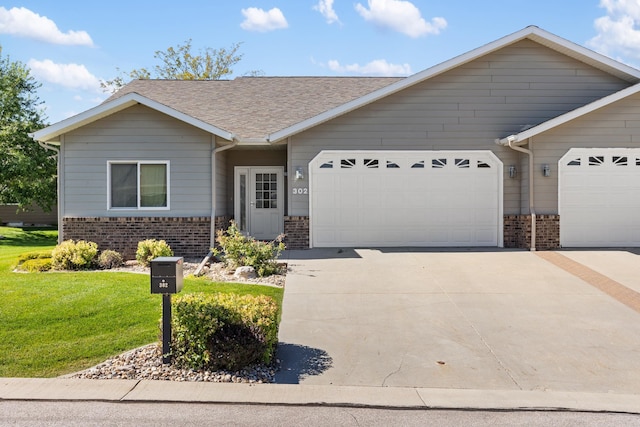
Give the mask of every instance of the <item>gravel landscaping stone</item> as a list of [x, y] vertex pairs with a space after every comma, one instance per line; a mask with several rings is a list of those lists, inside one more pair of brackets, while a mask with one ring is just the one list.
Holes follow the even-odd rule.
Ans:
[[243, 383], [273, 383], [277, 368], [274, 366], [256, 365], [237, 371], [198, 371], [187, 369], [180, 369], [170, 365], [162, 364], [162, 350], [160, 344], [151, 344], [122, 354], [86, 370], [65, 377], [69, 378], [92, 379], [124, 379], [147, 380], [180, 381]]

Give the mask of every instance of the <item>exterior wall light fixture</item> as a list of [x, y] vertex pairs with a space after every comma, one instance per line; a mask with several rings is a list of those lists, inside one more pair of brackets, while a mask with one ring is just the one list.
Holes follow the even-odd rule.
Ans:
[[514, 178], [516, 178], [517, 174], [517, 170], [515, 165], [510, 165], [508, 168], [509, 177], [513, 179]]
[[301, 167], [296, 167], [295, 174], [295, 181], [304, 179], [304, 175], [303, 168]]
[[544, 177], [549, 177], [551, 174], [550, 168], [549, 164], [543, 164], [542, 167], [542, 173]]

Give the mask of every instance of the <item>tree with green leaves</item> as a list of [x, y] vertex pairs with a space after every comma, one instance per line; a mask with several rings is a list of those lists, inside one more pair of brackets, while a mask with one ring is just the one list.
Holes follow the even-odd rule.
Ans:
[[37, 205], [49, 212], [56, 203], [56, 161], [51, 152], [42, 147], [28, 135], [44, 127], [44, 114], [41, 108], [41, 103], [36, 92], [41, 85], [30, 75], [30, 71], [23, 63], [11, 61], [9, 57], [2, 56], [2, 49], [0, 45], [0, 204], [18, 204], [19, 208], [25, 209], [32, 205]]
[[[155, 51], [154, 58], [160, 61], [159, 65], [154, 66], [153, 73], [145, 68], [135, 69], [129, 72], [120, 72], [120, 75], [111, 80], [101, 81], [101, 87], [106, 91], [115, 92], [126, 84], [130, 79], [149, 79], [154, 78], [172, 80], [219, 80], [233, 73], [232, 67], [243, 58], [239, 51], [241, 43], [234, 43], [228, 48], [215, 49], [206, 47], [197, 54], [192, 54], [192, 40], [188, 39], [182, 46], [170, 47], [165, 51]], [[250, 75], [260, 75], [262, 72], [254, 71]]]

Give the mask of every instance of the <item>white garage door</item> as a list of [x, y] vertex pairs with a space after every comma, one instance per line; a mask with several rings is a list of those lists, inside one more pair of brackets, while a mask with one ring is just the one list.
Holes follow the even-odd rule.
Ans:
[[484, 151], [322, 151], [310, 164], [310, 203], [311, 239], [313, 247], [396, 246], [502, 246], [502, 163], [492, 152]]
[[559, 204], [560, 226], [560, 244], [564, 247], [613, 247], [640, 246], [640, 149], [572, 149], [559, 161]]

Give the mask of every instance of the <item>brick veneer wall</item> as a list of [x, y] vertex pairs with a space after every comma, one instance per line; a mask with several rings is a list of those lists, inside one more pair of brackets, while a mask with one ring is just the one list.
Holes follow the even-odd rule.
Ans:
[[[76, 217], [64, 217], [62, 223], [63, 240], [86, 240], [96, 242], [100, 250], [109, 249], [115, 250], [121, 253], [125, 259], [134, 259], [138, 241], [149, 239], [161, 239], [166, 241], [173, 250], [175, 255], [193, 258], [202, 258], [210, 251], [210, 229], [211, 219], [207, 217]], [[215, 226], [227, 227], [229, 217], [216, 218]]]
[[[507, 248], [530, 248], [531, 238], [531, 215], [504, 215], [504, 246]], [[309, 217], [303, 216], [288, 216], [284, 218], [284, 232], [286, 236], [284, 241], [288, 249], [304, 249], [309, 248], [309, 238], [310, 228]], [[559, 248], [559, 215], [536, 215], [536, 250], [543, 250]]]
[[309, 244], [310, 226], [309, 217], [305, 216], [286, 216], [284, 219], [284, 228], [285, 238], [284, 242], [288, 250], [289, 249], [309, 249]]
[[[509, 248], [530, 248], [531, 238], [531, 215], [504, 215], [504, 247]], [[536, 215], [536, 250], [544, 250], [557, 248], [560, 246], [559, 233], [559, 215]]]

